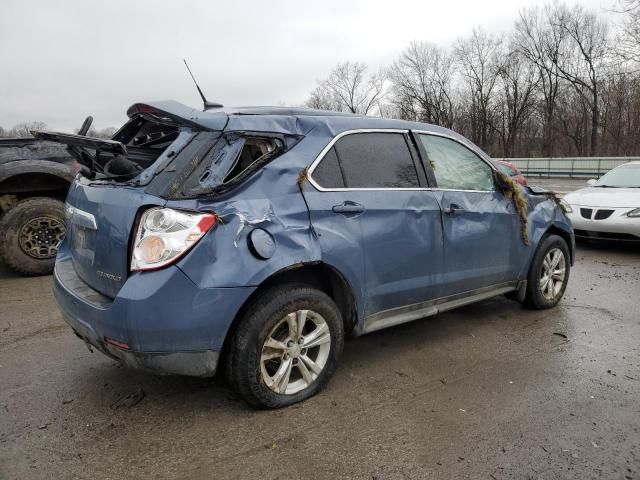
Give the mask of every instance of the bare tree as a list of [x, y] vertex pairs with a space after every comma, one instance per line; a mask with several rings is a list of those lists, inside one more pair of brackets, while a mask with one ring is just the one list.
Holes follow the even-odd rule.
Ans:
[[325, 83], [321, 81], [314, 89], [305, 103], [306, 107], [323, 110], [333, 110], [340, 111], [340, 105], [335, 100], [332, 93]]
[[567, 43], [562, 49], [556, 65], [560, 76], [569, 83], [588, 105], [590, 110], [591, 124], [589, 155], [595, 156], [598, 144], [600, 123], [600, 90], [602, 79], [606, 72], [607, 62], [610, 57], [611, 47], [607, 24], [592, 13], [577, 5], [570, 9], [563, 5], [559, 5], [558, 25], [567, 35]]
[[470, 134], [474, 142], [485, 148], [489, 146], [490, 119], [496, 84], [500, 70], [502, 54], [502, 40], [479, 29], [474, 29], [469, 38], [458, 41], [455, 47], [455, 54], [462, 74], [464, 78], [465, 89], [462, 98], [468, 102], [466, 110], [471, 124]]
[[453, 111], [452, 82], [454, 71], [454, 64], [452, 56], [446, 51], [426, 42], [413, 42], [402, 53], [390, 68], [389, 75], [393, 85], [394, 95], [394, 101], [403, 113], [415, 120], [423, 121], [449, 127], [453, 126]]
[[108, 127], [101, 129], [96, 129], [92, 128], [88, 131], [87, 136], [97, 138], [101, 138], [108, 139], [112, 137], [116, 133], [117, 129], [114, 127]]
[[617, 42], [618, 52], [624, 59], [633, 61], [640, 64], [640, 0], [618, 0], [618, 7], [617, 12], [623, 15], [622, 27]]
[[553, 156], [553, 126], [561, 80], [558, 68], [562, 48], [565, 42], [566, 32], [559, 27], [558, 14], [558, 9], [548, 3], [544, 8], [533, 7], [520, 12], [520, 17], [515, 26], [514, 39], [514, 46], [526, 59], [538, 69], [539, 75], [539, 91], [542, 97], [541, 108], [543, 121], [542, 126], [543, 134], [542, 153], [546, 156]]
[[[561, 132], [569, 141], [575, 152], [578, 156], [587, 156], [589, 151], [589, 140], [590, 106], [586, 99], [573, 88], [569, 85], [564, 85], [561, 93], [558, 98], [558, 118], [559, 128]], [[572, 150], [565, 147], [565, 151], [560, 151], [561, 154], [566, 154]]]
[[530, 63], [517, 50], [510, 50], [499, 69], [499, 83], [496, 119], [491, 125], [500, 137], [504, 158], [513, 156], [516, 141], [521, 128], [525, 122], [533, 112], [535, 104], [535, 97], [534, 92], [539, 80], [539, 75], [534, 65]]
[[640, 77], [636, 74], [625, 72], [619, 72], [607, 77], [603, 85], [602, 91], [601, 122], [602, 126], [601, 141], [601, 149], [602, 154], [615, 156], [620, 155], [633, 155], [638, 153], [638, 145], [640, 145]]
[[363, 113], [376, 111], [385, 116], [435, 123], [457, 130], [466, 135], [490, 154], [503, 156], [624, 155], [640, 155], [640, 0], [618, 0], [621, 23], [607, 24], [607, 17], [580, 7], [569, 7], [557, 2], [522, 10], [507, 45], [498, 37], [477, 29], [450, 47], [435, 46], [426, 42], [413, 41], [403, 50], [387, 71], [392, 95], [385, 97], [381, 76], [373, 76], [381, 82], [377, 84], [366, 75], [366, 66], [356, 63], [340, 64], [310, 95], [308, 106]]
[[25, 122], [17, 124], [8, 132], [8, 137], [31, 137], [31, 130], [40, 130], [48, 128], [44, 122], [36, 121], [31, 122]]
[[323, 109], [326, 104], [336, 110], [365, 115], [372, 113], [385, 94], [384, 76], [380, 73], [367, 76], [367, 67], [364, 63], [356, 62], [346, 62], [336, 66], [327, 79], [320, 82], [306, 103], [310, 105], [320, 105]]

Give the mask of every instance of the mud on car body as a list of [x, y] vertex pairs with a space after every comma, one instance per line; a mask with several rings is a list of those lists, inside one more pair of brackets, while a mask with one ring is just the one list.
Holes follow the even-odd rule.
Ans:
[[[164, 373], [211, 376], [221, 369], [231, 384], [251, 405], [278, 408], [307, 398], [322, 389], [334, 372], [347, 334], [359, 335], [505, 293], [535, 308], [552, 308], [561, 298], [568, 280], [574, 243], [571, 226], [555, 199], [544, 192], [504, 184], [484, 153], [464, 138], [448, 130], [431, 125], [302, 109], [272, 108], [218, 109], [203, 113], [173, 102], [136, 104], [128, 110], [130, 121], [107, 143], [42, 131], [39, 136], [74, 147], [84, 170], [71, 187], [67, 201], [68, 231], [56, 261], [54, 293], [67, 322], [88, 345], [129, 365]], [[135, 147], [150, 142], [158, 148], [142, 157]], [[525, 208], [522, 223], [517, 208]]]

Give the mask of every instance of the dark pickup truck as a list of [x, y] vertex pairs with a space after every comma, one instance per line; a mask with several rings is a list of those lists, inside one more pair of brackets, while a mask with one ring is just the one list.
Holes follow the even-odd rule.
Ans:
[[65, 233], [65, 210], [64, 203], [68, 189], [76, 173], [73, 160], [65, 146], [58, 143], [31, 138], [9, 138], [0, 140], [0, 256], [9, 267], [17, 272], [28, 275], [44, 275], [52, 272], [58, 245]]

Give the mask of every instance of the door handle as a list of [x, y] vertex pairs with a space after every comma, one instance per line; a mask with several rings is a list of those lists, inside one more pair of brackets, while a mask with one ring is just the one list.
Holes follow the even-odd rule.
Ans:
[[341, 204], [332, 206], [332, 212], [343, 214], [350, 215], [363, 213], [365, 211], [365, 207], [363, 205], [353, 202], [346, 201]]
[[465, 209], [456, 204], [451, 204], [449, 207], [444, 209], [444, 213], [448, 215], [452, 215], [458, 213], [456, 212], [461, 212], [465, 211]]

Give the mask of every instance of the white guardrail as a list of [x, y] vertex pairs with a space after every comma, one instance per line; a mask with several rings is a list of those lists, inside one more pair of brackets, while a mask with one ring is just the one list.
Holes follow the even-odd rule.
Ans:
[[546, 177], [593, 178], [599, 177], [616, 166], [633, 161], [640, 161], [640, 157], [547, 157], [543, 158], [496, 158], [496, 160], [502, 160], [510, 162], [516, 165], [525, 176], [529, 177], [533, 176]]

